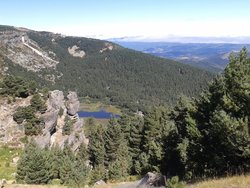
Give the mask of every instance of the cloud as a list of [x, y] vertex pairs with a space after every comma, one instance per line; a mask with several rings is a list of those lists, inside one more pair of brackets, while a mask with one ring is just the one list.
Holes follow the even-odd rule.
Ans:
[[46, 29], [51, 31], [60, 33], [68, 35], [78, 36], [93, 37], [102, 39], [109, 38], [121, 37], [126, 36], [141, 36], [149, 38], [161, 38], [168, 37], [171, 35], [177, 36], [204, 37], [228, 37], [245, 36], [249, 36], [250, 26], [250, 21], [240, 21], [236, 20], [226, 21], [190, 21], [179, 21], [173, 22], [169, 21], [163, 22], [134, 22], [112, 23], [96, 23], [80, 24], [68, 26], [54, 26]]

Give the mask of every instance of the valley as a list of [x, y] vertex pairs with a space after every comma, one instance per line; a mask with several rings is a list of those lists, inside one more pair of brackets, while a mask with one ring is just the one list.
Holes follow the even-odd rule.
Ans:
[[220, 72], [224, 70], [229, 61], [229, 55], [231, 52], [238, 53], [244, 46], [248, 48], [250, 47], [250, 44], [224, 43], [194, 43], [196, 42], [190, 43], [182, 43], [160, 42], [135, 42], [131, 41], [129, 42], [123, 41], [119, 41], [119, 39], [114, 40], [110, 39], [124, 47], [140, 51], [145, 53], [150, 54], [157, 56], [175, 60], [179, 62], [203, 69], [213, 72]]
[[1, 1], [0, 22], [0, 188], [250, 188], [250, 21], [250, 1], [216, 0], [180, 0], [176, 1], [166, 0], [145, 1], [145, 0], [108, 1], [93, 0], [55, 1], [47, 0], [25, 1], [9, 0]]
[[[249, 104], [250, 62], [247, 49], [243, 47], [238, 53], [233, 53], [229, 63], [221, 74], [216, 75], [208, 71], [192, 67], [175, 61], [146, 54], [125, 48], [115, 43], [89, 38], [64, 36], [57, 34], [7, 26], [1, 26], [0, 57], [1, 72], [0, 83], [0, 145], [0, 166], [5, 165], [0, 171], [0, 178], [9, 180], [5, 187], [11, 187], [10, 180], [16, 186], [37, 187], [80, 187], [101, 185], [96, 187], [115, 187], [120, 188], [137, 187], [139, 178], [141, 187], [203, 187], [198, 181], [222, 177], [228, 175], [249, 174], [250, 144], [249, 126], [250, 119]], [[205, 185], [221, 185], [223, 180], [214, 183], [204, 182]], [[229, 187], [238, 180], [228, 177]], [[110, 117], [111, 113], [118, 115], [114, 118]], [[95, 119], [90, 117], [96, 115]]]

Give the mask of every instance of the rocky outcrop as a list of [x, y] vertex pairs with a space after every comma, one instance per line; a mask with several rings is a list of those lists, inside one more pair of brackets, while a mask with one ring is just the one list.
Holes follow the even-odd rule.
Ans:
[[[44, 127], [41, 134], [39, 135], [29, 137], [30, 139], [33, 138], [38, 145], [42, 148], [47, 147], [45, 146], [51, 147], [57, 145], [62, 149], [66, 143], [70, 145], [73, 150], [77, 150], [79, 146], [83, 143], [88, 144], [88, 140], [85, 136], [83, 130], [83, 120], [78, 117], [77, 112], [79, 108], [80, 103], [75, 92], [70, 92], [65, 100], [63, 92], [58, 90], [49, 91], [48, 100], [46, 101], [47, 109], [43, 114], [37, 112], [36, 115], [38, 118], [42, 118], [44, 122]], [[16, 98], [16, 102], [8, 103], [6, 98], [0, 99], [0, 144], [7, 144], [11, 146], [18, 147], [23, 147], [24, 145], [21, 141], [25, 136], [24, 127], [25, 121], [21, 124], [17, 124], [13, 119], [13, 115], [18, 107], [30, 106], [31, 95], [27, 98], [23, 99]], [[63, 133], [63, 129], [66, 123], [66, 121], [70, 121], [72, 123], [71, 132], [66, 134]]]
[[29, 97], [24, 99], [22, 98], [16, 98], [16, 102], [8, 103], [8, 99], [6, 98], [1, 98], [0, 101], [0, 145], [2, 144], [6, 144], [13, 147], [23, 147], [23, 143], [20, 140], [20, 138], [24, 137], [24, 131], [23, 126], [16, 123], [13, 119], [13, 115], [15, 111], [16, 111], [18, 107], [24, 107], [30, 105], [30, 101], [31, 97]]
[[47, 102], [47, 111], [41, 116], [43, 119], [45, 123], [45, 127], [43, 131], [44, 132], [44, 136], [48, 131], [51, 134], [55, 131], [58, 117], [59, 110], [64, 107], [64, 97], [63, 92], [58, 90], [54, 90], [54, 91], [49, 92], [49, 98]]
[[4, 188], [5, 186], [4, 185], [8, 182], [4, 179], [0, 180], [0, 188]]
[[102, 186], [106, 185], [105, 181], [101, 180], [98, 181], [94, 183], [94, 187], [97, 186]]
[[100, 50], [99, 53], [102, 53], [106, 51], [112, 51], [114, 47], [113, 46], [111, 43], [105, 43], [105, 47]]
[[34, 139], [39, 146], [43, 148], [43, 147], [52, 145], [51, 144], [51, 136], [55, 133], [57, 125], [58, 115], [60, 108], [62, 108], [64, 105], [64, 97], [63, 92], [58, 90], [54, 90], [49, 92], [49, 97], [47, 101], [47, 109], [45, 113], [41, 115], [41, 117], [44, 121], [45, 126], [44, 124], [43, 134], [41, 135], [35, 136]]
[[141, 180], [138, 186], [136, 187], [139, 188], [162, 188], [166, 187], [166, 177], [160, 174], [149, 172], [141, 179]]
[[54, 59], [50, 58], [50, 54], [41, 48], [39, 46], [36, 42], [30, 39], [25, 31], [16, 30], [11, 32], [0, 33], [0, 40], [1, 52], [9, 59], [14, 63], [17, 64], [30, 71], [37, 72], [41, 71], [43, 69], [49, 68], [56, 69], [56, 67], [59, 62]]
[[[43, 130], [43, 134], [35, 137], [34, 138], [37, 143], [40, 147], [50, 146], [51, 147], [55, 145], [60, 146], [58, 147], [63, 148], [66, 143], [69, 144], [74, 151], [77, 150], [81, 143], [89, 144], [85, 136], [83, 130], [83, 120], [78, 117], [77, 113], [80, 104], [77, 96], [76, 92], [71, 92], [67, 95], [67, 99], [65, 102], [64, 96], [62, 91], [57, 90], [49, 92], [49, 98], [47, 104], [47, 111], [42, 115], [43, 121], [44, 119], [45, 126]], [[63, 134], [63, 128], [66, 122], [66, 118], [73, 122], [72, 127], [72, 132], [68, 135]]]
[[49, 111], [52, 109], [58, 110], [59, 108], [64, 106], [64, 97], [63, 92], [58, 90], [54, 90], [54, 91], [49, 92], [49, 96], [48, 105], [47, 104], [48, 108], [48, 112]]
[[20, 158], [21, 157], [16, 156], [18, 157], [14, 157], [12, 160], [12, 163], [16, 165]]
[[73, 126], [73, 130], [71, 134], [68, 136], [67, 140], [68, 144], [72, 146], [72, 150], [75, 151], [77, 150], [81, 143], [83, 143], [87, 145], [88, 145], [88, 139], [84, 136], [86, 135], [82, 134], [83, 130], [82, 131], [83, 127], [83, 121], [81, 120], [79, 120], [75, 122]]
[[50, 132], [45, 132], [47, 131], [43, 130], [44, 133], [42, 135], [34, 136], [33, 137], [33, 138], [38, 146], [42, 148], [45, 148], [47, 146], [51, 146], [51, 136]]
[[69, 92], [69, 94], [67, 96], [67, 105], [66, 103], [67, 112], [69, 115], [74, 116], [77, 112], [79, 108], [80, 104], [79, 100], [78, 100], [76, 92]]
[[50, 111], [46, 112], [43, 116], [42, 114], [42, 117], [45, 123], [45, 127], [44, 130], [46, 132], [50, 132], [52, 135], [52, 133], [55, 129], [58, 117], [58, 114], [59, 110], [52, 110], [54, 111]]
[[68, 50], [69, 54], [73, 56], [74, 57], [78, 57], [83, 58], [86, 54], [83, 50], [79, 50], [79, 47], [75, 45], [73, 46], [68, 48]]

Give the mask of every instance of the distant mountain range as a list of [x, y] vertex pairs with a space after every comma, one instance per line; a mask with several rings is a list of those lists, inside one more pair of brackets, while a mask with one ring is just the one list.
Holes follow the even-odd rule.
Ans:
[[[250, 44], [241, 44], [219, 43], [181, 43], [159, 42], [143, 42], [127, 41], [124, 39], [110, 39], [113, 41], [122, 46], [139, 51], [153, 55], [166, 58], [171, 59], [187, 64], [197, 67], [205, 69], [210, 71], [217, 72], [223, 71], [228, 62], [228, 58], [231, 52], [238, 53], [244, 46], [250, 49]], [[221, 40], [224, 41], [224, 39]]]
[[[176, 43], [221, 43], [226, 44], [224, 43], [233, 44], [250, 44], [250, 36], [232, 37], [197, 37], [183, 36], [169, 35], [165, 37], [153, 37], [140, 35], [138, 36], [126, 36], [117, 38], [113, 38], [107, 39], [108, 41], [117, 42], [157, 42]], [[99, 37], [97, 36], [96, 36], [97, 38]]]

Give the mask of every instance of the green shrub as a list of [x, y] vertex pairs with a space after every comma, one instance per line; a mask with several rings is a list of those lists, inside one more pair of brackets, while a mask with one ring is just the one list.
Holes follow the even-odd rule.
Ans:
[[24, 126], [25, 130], [25, 135], [38, 135], [40, 131], [39, 130], [37, 127], [30, 122], [26, 122]]
[[70, 119], [67, 115], [65, 119], [65, 125], [64, 123], [63, 130], [62, 131], [63, 135], [70, 135], [70, 134], [72, 131], [72, 127], [75, 122], [75, 120]]
[[26, 120], [30, 120], [35, 118], [34, 111], [34, 109], [30, 106], [26, 106], [28, 107], [18, 107], [16, 111], [13, 115], [13, 117], [14, 121], [15, 121], [19, 124], [21, 124], [26, 118]]
[[168, 179], [166, 183], [168, 188], [184, 188], [185, 187], [185, 183], [181, 181], [179, 181], [179, 177], [177, 176], [175, 176], [170, 179]]
[[41, 131], [44, 127], [44, 122], [43, 120], [36, 117], [35, 115], [35, 111], [33, 107], [32, 106], [28, 106], [26, 107], [19, 107], [13, 115], [13, 119], [19, 124], [23, 123], [24, 120], [26, 120], [26, 122], [24, 126], [25, 131], [25, 135], [37, 135], [41, 133]]
[[59, 179], [54, 179], [49, 183], [52, 185], [60, 185], [61, 184], [61, 180]]
[[33, 95], [33, 96], [31, 100], [31, 106], [36, 110], [42, 112], [40, 113], [44, 113], [45, 112], [47, 108], [45, 102], [40, 95], [41, 94], [37, 94]]
[[29, 96], [29, 84], [22, 79], [23, 78], [11, 76], [7, 75], [9, 76], [5, 76], [0, 84], [1, 87], [0, 94], [3, 95], [17, 97], [27, 98], [25, 97]]

